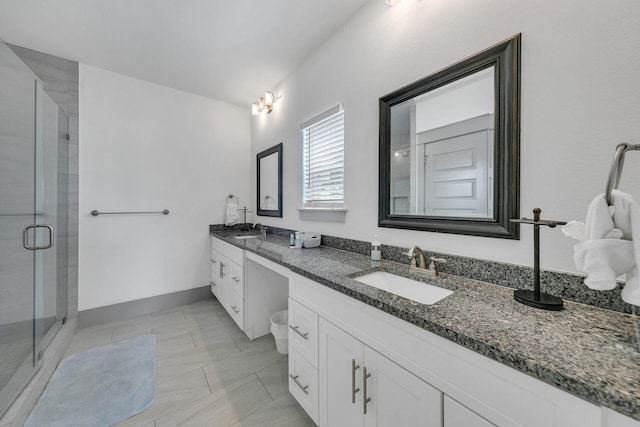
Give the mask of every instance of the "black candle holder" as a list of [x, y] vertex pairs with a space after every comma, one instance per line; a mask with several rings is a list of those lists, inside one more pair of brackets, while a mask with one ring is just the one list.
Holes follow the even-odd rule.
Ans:
[[557, 225], [563, 225], [567, 222], [559, 221], [544, 221], [540, 219], [541, 208], [533, 208], [534, 219], [529, 219], [525, 218], [519, 219], [511, 219], [510, 222], [533, 225], [534, 231], [534, 290], [516, 290], [514, 293], [514, 299], [523, 304], [540, 309], [559, 311], [563, 308], [563, 299], [544, 293], [540, 291], [540, 268], [539, 264], [540, 256], [540, 247], [539, 243], [540, 231], [540, 226], [547, 226], [554, 229]]

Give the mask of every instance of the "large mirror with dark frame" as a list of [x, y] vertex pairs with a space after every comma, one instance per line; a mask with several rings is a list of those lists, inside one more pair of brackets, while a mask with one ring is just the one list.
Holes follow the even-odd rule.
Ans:
[[282, 160], [283, 144], [281, 143], [272, 147], [257, 154], [257, 215], [261, 216], [282, 217]]
[[508, 221], [519, 216], [520, 34], [442, 70], [380, 98], [379, 159], [379, 226], [512, 239], [519, 239], [519, 226]]

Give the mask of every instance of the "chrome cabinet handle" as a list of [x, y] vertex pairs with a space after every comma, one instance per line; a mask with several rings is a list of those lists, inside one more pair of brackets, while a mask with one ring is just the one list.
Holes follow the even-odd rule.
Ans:
[[367, 370], [365, 366], [363, 369], [363, 412], [366, 416], [367, 412], [367, 405], [372, 399], [369, 397], [367, 397], [367, 379], [372, 376], [371, 375], [370, 373], [367, 373]]
[[232, 280], [235, 282], [239, 282], [240, 281], [239, 278], [238, 278], [234, 276], [233, 278], [232, 276]]
[[298, 381], [299, 375], [297, 375], [289, 374], [289, 376], [294, 382], [304, 393], [308, 395], [309, 393], [308, 388], [309, 388], [308, 384], [307, 386], [304, 386]]
[[219, 272], [220, 278], [224, 278], [225, 274], [224, 271], [224, 267], [225, 267], [224, 263], [220, 262], [220, 267]]
[[216, 286], [216, 283], [213, 281], [211, 281], [210, 284], [212, 286]]
[[237, 309], [237, 306], [231, 306], [232, 310], [237, 314], [239, 313], [239, 309]]
[[[54, 244], [53, 232], [53, 228], [51, 225], [43, 224], [36, 224], [34, 225], [30, 225], [24, 228], [23, 233], [23, 247], [28, 250], [42, 250], [51, 248]], [[42, 246], [30, 246], [28, 240], [29, 229], [36, 229], [38, 228], [46, 228], [48, 232], [49, 240], [49, 244]]]
[[308, 333], [301, 333], [299, 330], [299, 326], [295, 326], [289, 325], [290, 330], [291, 329], [299, 335], [306, 340], [308, 340]]
[[352, 403], [355, 404], [356, 397], [356, 393], [360, 391], [360, 389], [355, 387], [356, 377], [356, 370], [360, 368], [360, 366], [355, 364], [356, 363], [355, 359], [352, 359]]
[[216, 264], [217, 262], [218, 261], [212, 258], [211, 260], [213, 264]]

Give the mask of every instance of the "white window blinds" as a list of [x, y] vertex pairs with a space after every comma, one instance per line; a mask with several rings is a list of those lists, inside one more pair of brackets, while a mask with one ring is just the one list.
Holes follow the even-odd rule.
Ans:
[[344, 113], [340, 108], [336, 108], [302, 125], [303, 143], [303, 201], [304, 207], [334, 207], [343, 205], [344, 193]]

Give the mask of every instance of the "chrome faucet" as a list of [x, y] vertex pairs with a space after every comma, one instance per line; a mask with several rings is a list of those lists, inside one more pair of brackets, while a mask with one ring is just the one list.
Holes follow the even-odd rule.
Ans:
[[261, 223], [255, 223], [254, 225], [253, 223], [253, 228], [258, 231], [265, 237], [267, 237], [268, 229], [265, 225], [264, 227]]
[[432, 276], [438, 276], [439, 272], [437, 266], [438, 262], [446, 263], [446, 259], [434, 257], [430, 257], [430, 262], [427, 269], [427, 265], [426, 258], [422, 249], [418, 246], [414, 246], [414, 247], [410, 249], [408, 253], [406, 253], [411, 259], [409, 271], [421, 274]]
[[427, 269], [426, 261], [423, 250], [419, 246], [415, 246], [411, 248], [407, 254], [411, 259], [411, 266], [421, 269]]

